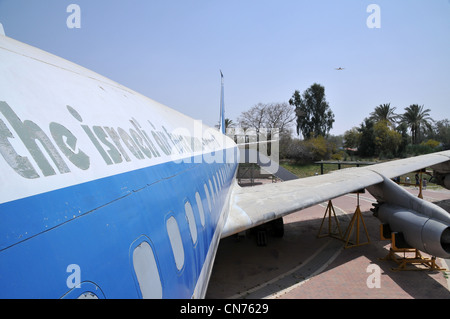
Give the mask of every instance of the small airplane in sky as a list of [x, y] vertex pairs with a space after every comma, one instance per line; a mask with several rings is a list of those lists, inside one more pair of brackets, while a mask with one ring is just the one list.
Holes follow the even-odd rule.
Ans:
[[450, 215], [444, 209], [413, 196], [390, 180], [395, 177], [427, 167], [433, 167], [436, 179], [450, 190], [450, 150], [442, 152], [278, 183], [242, 188], [236, 182], [240, 151], [234, 140], [224, 134], [223, 75], [222, 80], [219, 131], [83, 67], [0, 34], [0, 298], [204, 298], [206, 293], [220, 239], [269, 222], [279, 222], [283, 216], [337, 197], [366, 188], [377, 198], [377, 213], [394, 232], [401, 232], [409, 245], [437, 257], [450, 258]]
[[335, 68], [335, 70], [344, 70], [346, 68], [338, 67], [340, 68]]

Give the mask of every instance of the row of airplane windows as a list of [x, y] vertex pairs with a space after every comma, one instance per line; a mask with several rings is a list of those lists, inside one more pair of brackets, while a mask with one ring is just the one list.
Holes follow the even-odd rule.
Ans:
[[[142, 297], [145, 299], [158, 299], [162, 298], [163, 294], [162, 284], [155, 255], [150, 238], [144, 235], [136, 239], [132, 245], [133, 251], [132, 259], [135, 275], [138, 282]], [[200, 193], [196, 191], [195, 196], [201, 228], [204, 230], [206, 225], [206, 219], [205, 210], [211, 214], [213, 207], [218, 200], [219, 194], [224, 185], [232, 172], [233, 164], [228, 164], [217, 170], [203, 185], [206, 197], [207, 207], [204, 207]], [[182, 272], [184, 264], [185, 258], [184, 248], [180, 230], [176, 218], [172, 215], [166, 220], [166, 229], [172, 249], [175, 264], [179, 272]], [[188, 224], [193, 247], [196, 245], [198, 238], [197, 225], [195, 221], [194, 211], [190, 202], [187, 199], [184, 206], [185, 210], [185, 214]], [[78, 299], [96, 299], [99, 297], [94, 293], [89, 291], [78, 296]]]
[[[206, 220], [205, 209], [210, 215], [213, 207], [218, 200], [220, 192], [232, 171], [232, 164], [229, 164], [217, 170], [203, 185], [207, 203], [207, 207], [203, 207], [203, 202], [198, 189], [195, 193], [196, 211], [201, 227], [197, 225], [193, 207], [188, 199], [185, 200], [184, 208], [192, 243], [195, 248], [198, 240], [198, 228], [205, 230]], [[134, 270], [139, 286], [143, 298], [158, 299], [163, 297], [162, 284], [155, 255], [153, 248], [148, 241], [147, 236], [138, 240], [139, 244], [134, 248], [132, 257]], [[166, 229], [171, 246], [175, 264], [179, 272], [182, 272], [185, 261], [185, 251], [179, 226], [176, 218], [172, 215], [166, 220]]]

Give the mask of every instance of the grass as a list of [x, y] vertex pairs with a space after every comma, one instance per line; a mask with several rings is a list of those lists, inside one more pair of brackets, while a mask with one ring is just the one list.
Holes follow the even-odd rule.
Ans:
[[[294, 174], [300, 178], [302, 178], [321, 174], [321, 169], [319, 164], [300, 164], [290, 161], [285, 160], [281, 160], [280, 165]], [[442, 187], [432, 182], [429, 182], [430, 176], [424, 173], [422, 177], [427, 179], [427, 189], [441, 189]], [[401, 176], [401, 182], [405, 181], [408, 176], [410, 180], [411, 186], [415, 186], [415, 173], [413, 172], [408, 174]], [[324, 174], [325, 174], [338, 169], [338, 166], [335, 164], [324, 164]], [[356, 167], [353, 165], [341, 164], [341, 169], [352, 167]]]
[[320, 165], [312, 164], [308, 164], [302, 165], [293, 163], [285, 162], [281, 161], [280, 165], [294, 174], [300, 178], [311, 176], [313, 176], [317, 173], [318, 174], [320, 174]]
[[[282, 160], [280, 163], [280, 165], [294, 174], [300, 178], [312, 176], [321, 174], [321, 168], [319, 164], [299, 164], [294, 162]], [[325, 174], [338, 169], [338, 165], [334, 164], [323, 164], [323, 173]], [[341, 169], [355, 167], [355, 165], [345, 164], [342, 161]]]

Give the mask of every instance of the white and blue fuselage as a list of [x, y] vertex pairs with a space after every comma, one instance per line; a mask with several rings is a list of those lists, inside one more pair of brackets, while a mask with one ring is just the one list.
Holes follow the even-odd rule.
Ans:
[[181, 298], [204, 297], [221, 233], [226, 217], [238, 162], [237, 149], [233, 141], [218, 131], [79, 66], [0, 35], [0, 298], [76, 298], [81, 297], [114, 298]]

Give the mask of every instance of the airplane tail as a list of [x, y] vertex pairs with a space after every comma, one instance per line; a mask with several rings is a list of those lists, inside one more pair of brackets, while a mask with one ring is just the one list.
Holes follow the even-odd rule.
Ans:
[[220, 71], [221, 77], [221, 90], [220, 109], [220, 120], [219, 129], [222, 134], [225, 134], [225, 118], [224, 99], [224, 80], [222, 71]]

